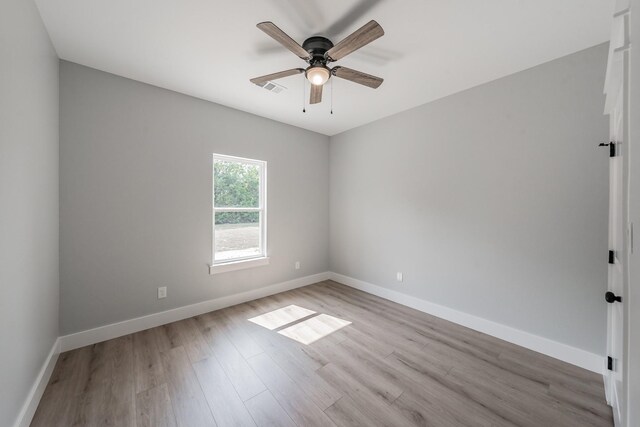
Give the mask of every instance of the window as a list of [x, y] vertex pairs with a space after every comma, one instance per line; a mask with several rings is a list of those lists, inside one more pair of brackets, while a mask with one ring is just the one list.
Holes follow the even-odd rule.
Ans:
[[263, 161], [213, 154], [213, 258], [210, 270], [211, 274], [248, 267], [267, 264], [266, 249], [266, 162]]

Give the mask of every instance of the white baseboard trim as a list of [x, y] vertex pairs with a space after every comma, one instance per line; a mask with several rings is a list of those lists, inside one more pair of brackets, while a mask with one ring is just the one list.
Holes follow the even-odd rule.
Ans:
[[214, 299], [136, 318], [123, 321], [60, 337], [60, 346], [62, 352], [71, 350], [129, 334], [191, 317], [274, 294], [323, 281], [329, 278], [330, 272], [323, 272], [260, 288], [253, 290]]
[[48, 383], [60, 353], [60, 338], [57, 338], [52, 347], [39, 372], [37, 377], [30, 390], [18, 416], [14, 424], [14, 427], [28, 427], [30, 424], [43, 394]]
[[435, 316], [509, 342], [549, 356], [594, 372], [602, 374], [605, 364], [605, 357], [580, 349], [502, 324], [459, 311], [415, 297], [343, 275], [331, 272], [330, 279], [343, 284]]

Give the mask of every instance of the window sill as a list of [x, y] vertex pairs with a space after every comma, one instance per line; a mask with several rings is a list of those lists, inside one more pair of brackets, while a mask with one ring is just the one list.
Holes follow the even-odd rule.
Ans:
[[268, 265], [270, 258], [268, 257], [262, 257], [218, 264], [213, 264], [209, 266], [209, 273], [210, 275], [228, 272], [238, 270]]

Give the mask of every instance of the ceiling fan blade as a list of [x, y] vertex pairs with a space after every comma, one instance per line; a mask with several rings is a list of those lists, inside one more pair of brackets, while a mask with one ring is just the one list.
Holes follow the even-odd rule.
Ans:
[[351, 69], [344, 67], [339, 66], [332, 69], [332, 74], [337, 77], [341, 78], [363, 85], [376, 89], [383, 83], [383, 79], [375, 76]]
[[294, 40], [274, 24], [271, 22], [264, 22], [257, 24], [257, 27], [299, 57], [304, 60], [310, 59], [310, 54], [301, 46]]
[[310, 96], [310, 104], [316, 104], [321, 102], [322, 98], [323, 85], [313, 85], [312, 83], [311, 87]]
[[305, 70], [301, 68], [297, 68], [261, 76], [249, 80], [253, 83], [259, 85], [266, 82], [298, 74], [303, 73]]
[[384, 35], [384, 31], [380, 25], [374, 20], [372, 20], [341, 41], [325, 53], [326, 57], [332, 61], [336, 61], [364, 46]]

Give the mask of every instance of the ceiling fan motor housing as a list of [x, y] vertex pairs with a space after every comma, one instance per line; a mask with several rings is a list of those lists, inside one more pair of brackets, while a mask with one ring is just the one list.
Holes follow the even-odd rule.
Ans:
[[332, 42], [328, 39], [324, 37], [320, 36], [314, 36], [305, 40], [302, 46], [311, 56], [308, 62], [312, 66], [326, 66], [327, 60], [325, 57], [325, 53], [334, 46]]

